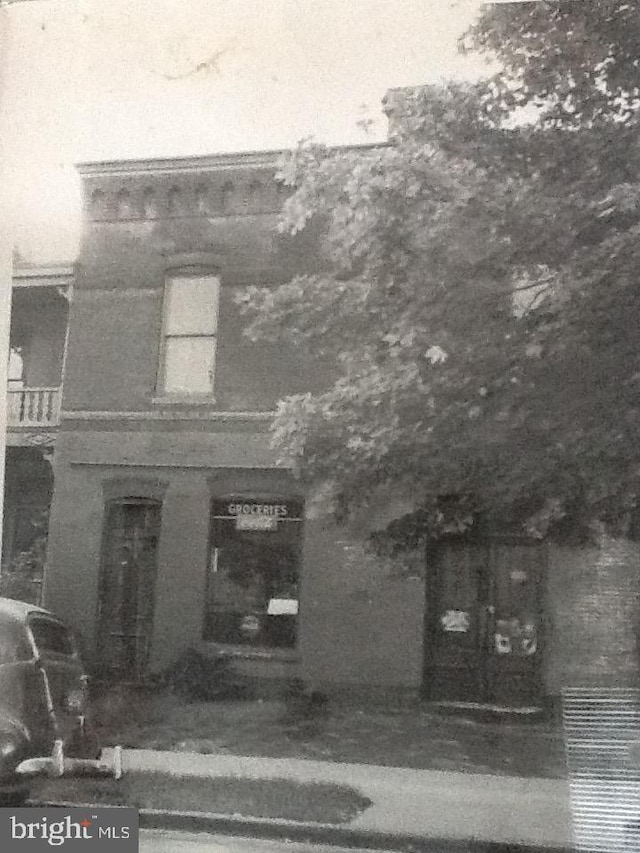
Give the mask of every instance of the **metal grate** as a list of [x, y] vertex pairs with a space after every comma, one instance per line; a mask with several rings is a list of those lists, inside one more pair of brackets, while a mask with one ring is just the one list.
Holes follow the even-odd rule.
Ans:
[[591, 853], [640, 853], [640, 690], [624, 688], [572, 688], [563, 690], [563, 718], [575, 845], [576, 850]]

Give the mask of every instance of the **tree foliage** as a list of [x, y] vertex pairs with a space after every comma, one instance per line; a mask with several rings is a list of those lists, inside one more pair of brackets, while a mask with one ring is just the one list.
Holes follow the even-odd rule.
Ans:
[[541, 535], [555, 523], [604, 521], [619, 527], [628, 521], [640, 495], [640, 302], [638, 285], [640, 216], [637, 128], [639, 82], [640, 2], [509, 3], [488, 8], [465, 40], [465, 47], [494, 54], [503, 65], [499, 75], [474, 86], [452, 85], [391, 92], [386, 102], [392, 128], [389, 145], [342, 151], [304, 145], [282, 164], [280, 178], [291, 190], [280, 227], [289, 234], [321, 222], [327, 263], [325, 273], [299, 277], [277, 289], [250, 289], [243, 297], [251, 335], [290, 338], [313, 354], [333, 354], [339, 369], [335, 384], [321, 394], [298, 395], [281, 402], [274, 429], [276, 443], [309, 482], [332, 484], [337, 507], [348, 510], [379, 488], [410, 495], [419, 514], [441, 495], [471, 495], [477, 507], [490, 514], [519, 521]]
[[16, 554], [2, 570], [0, 574], [0, 595], [40, 605], [42, 597], [42, 585], [45, 569], [48, 526], [48, 511], [38, 511], [31, 519], [33, 540], [27, 549]]

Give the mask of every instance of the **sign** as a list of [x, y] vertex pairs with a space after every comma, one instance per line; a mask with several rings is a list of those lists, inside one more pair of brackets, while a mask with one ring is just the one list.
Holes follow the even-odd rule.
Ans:
[[441, 624], [444, 630], [448, 632], [461, 633], [466, 633], [469, 629], [469, 616], [468, 612], [460, 610], [448, 610], [441, 618]]
[[252, 614], [250, 614], [243, 617], [240, 623], [239, 628], [240, 632], [246, 635], [253, 636], [259, 633], [261, 627], [259, 618]]
[[253, 517], [257, 516], [261, 517], [278, 518], [282, 518], [288, 516], [288, 507], [284, 504], [260, 503], [256, 502], [248, 501], [246, 502], [230, 502], [227, 506], [227, 511], [230, 516], [244, 517], [249, 516]]
[[268, 601], [267, 615], [273, 616], [282, 615], [298, 615], [298, 603], [297, 599], [287, 598], [273, 598]]
[[237, 530], [272, 531], [277, 529], [278, 520], [274, 517], [255, 515], [248, 515], [246, 516], [237, 516], [235, 525]]
[[0, 849], [28, 853], [35, 853], [54, 850], [83, 852], [89, 850], [108, 853], [138, 853], [138, 810], [129, 807], [103, 808], [93, 806], [86, 808], [71, 807], [67, 808], [37, 807], [25, 808], [0, 808]]
[[213, 518], [234, 520], [236, 530], [272, 531], [277, 529], [279, 522], [302, 522], [302, 502], [293, 500], [285, 502], [283, 501], [232, 497], [227, 499], [215, 500], [213, 506]]
[[519, 569], [515, 569], [510, 572], [510, 577], [511, 581], [519, 583], [525, 583], [528, 579], [528, 573], [524, 570]]

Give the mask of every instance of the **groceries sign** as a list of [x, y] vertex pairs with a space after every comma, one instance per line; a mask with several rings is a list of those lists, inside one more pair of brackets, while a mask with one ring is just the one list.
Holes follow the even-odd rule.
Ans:
[[301, 521], [301, 512], [299, 504], [280, 502], [262, 501], [242, 499], [232, 499], [224, 502], [217, 502], [215, 517], [235, 519], [237, 530], [275, 530], [279, 521]]

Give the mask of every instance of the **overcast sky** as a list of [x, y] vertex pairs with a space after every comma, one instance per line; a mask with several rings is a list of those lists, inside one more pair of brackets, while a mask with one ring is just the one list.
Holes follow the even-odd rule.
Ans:
[[479, 60], [459, 56], [455, 41], [477, 13], [479, 0], [37, 0], [9, 6], [11, 30], [6, 105], [9, 110], [20, 244], [33, 260], [71, 258], [76, 246], [78, 195], [73, 163], [86, 160], [140, 158], [290, 147], [305, 136], [333, 144], [384, 139], [386, 126], [379, 104], [387, 88], [419, 84], [449, 77], [474, 77], [483, 71]]

